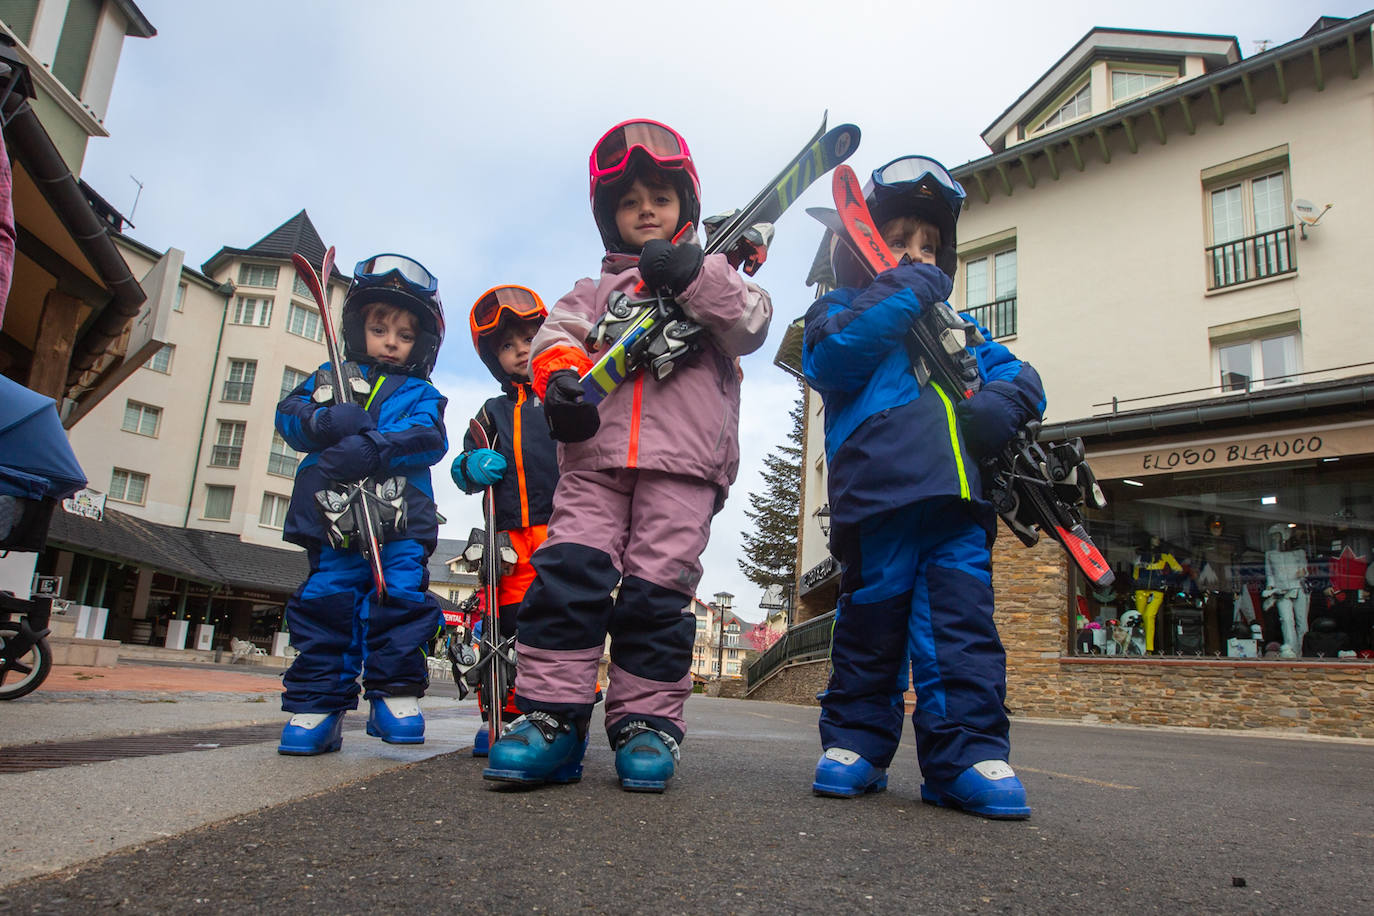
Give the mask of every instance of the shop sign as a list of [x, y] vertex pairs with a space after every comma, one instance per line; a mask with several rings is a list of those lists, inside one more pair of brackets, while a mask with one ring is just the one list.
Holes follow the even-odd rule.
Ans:
[[823, 561], [805, 572], [801, 578], [801, 592], [803, 596], [827, 581], [838, 572], [838, 565], [833, 556], [827, 556]]
[[1263, 466], [1269, 464], [1346, 456], [1374, 452], [1374, 428], [1362, 424], [1358, 426], [1316, 428], [1266, 433], [1261, 435], [1158, 445], [1129, 451], [1093, 453], [1089, 457], [1094, 472], [1099, 479], [1108, 479], [1219, 468]]
[[103, 512], [106, 500], [106, 494], [83, 488], [71, 496], [62, 500], [62, 507], [69, 513], [99, 521], [103, 520]]

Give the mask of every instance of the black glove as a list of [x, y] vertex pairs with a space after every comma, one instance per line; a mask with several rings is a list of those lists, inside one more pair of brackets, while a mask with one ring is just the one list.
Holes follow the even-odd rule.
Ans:
[[357, 404], [352, 402], [325, 407], [316, 410], [309, 420], [309, 432], [312, 437], [326, 447], [333, 446], [346, 437], [363, 433], [375, 429], [376, 425], [371, 415]]
[[675, 244], [659, 239], [652, 239], [643, 246], [639, 261], [640, 273], [647, 287], [654, 292], [661, 291], [672, 297], [679, 295], [693, 282], [702, 267], [704, 256], [702, 248], [694, 243], [687, 242]]
[[380, 455], [376, 444], [365, 435], [349, 435], [319, 454], [318, 467], [325, 477], [332, 481], [341, 482], [353, 482], [360, 481], [375, 474], [380, 466]]
[[579, 374], [571, 369], [560, 369], [549, 375], [544, 398], [544, 410], [551, 436], [556, 440], [567, 443], [580, 442], [591, 438], [599, 428], [600, 417], [597, 405], [586, 402]]

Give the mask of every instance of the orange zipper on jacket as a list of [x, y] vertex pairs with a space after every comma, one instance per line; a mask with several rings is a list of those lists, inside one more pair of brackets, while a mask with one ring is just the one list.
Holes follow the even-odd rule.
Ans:
[[636, 376], [634, 384], [632, 410], [627, 461], [627, 468], [637, 468], [637, 463], [643, 386], [645, 373], [641, 371]]
[[521, 527], [529, 527], [529, 508], [525, 474], [523, 462], [522, 419], [521, 407], [527, 399], [524, 386], [520, 384], [517, 388], [516, 406], [514, 411], [513, 428], [513, 452], [516, 466], [517, 484], [521, 515]]

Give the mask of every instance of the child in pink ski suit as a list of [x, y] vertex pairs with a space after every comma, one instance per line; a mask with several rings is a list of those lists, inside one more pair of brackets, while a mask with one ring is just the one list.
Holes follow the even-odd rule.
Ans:
[[[601, 139], [591, 156], [591, 203], [606, 250], [598, 279], [583, 279], [555, 305], [533, 343], [533, 381], [559, 449], [560, 475], [546, 541], [533, 557], [536, 575], [518, 615], [516, 702], [523, 715], [492, 748], [485, 778], [525, 784], [579, 780], [605, 637], [611, 637], [605, 722], [622, 788], [660, 793], [671, 778], [685, 732], [683, 708], [691, 689], [690, 668], [696, 620], [689, 606], [702, 573], [699, 557], [708, 543], [710, 525], [737, 473], [740, 382], [735, 360], [763, 345], [772, 313], [769, 294], [741, 277], [720, 253], [704, 256], [693, 229], [700, 216], [699, 183], [686, 143], [676, 132], [658, 122], [639, 120], [618, 124]], [[595, 361], [585, 342], [614, 292], [645, 300], [653, 290], [675, 298], [689, 318], [708, 329], [702, 350], [685, 358], [662, 381], [640, 371], [598, 404], [585, 402], [578, 377]]]

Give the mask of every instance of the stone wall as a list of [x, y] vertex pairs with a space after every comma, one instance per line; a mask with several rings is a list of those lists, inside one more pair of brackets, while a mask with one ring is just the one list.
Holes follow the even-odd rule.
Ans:
[[[1066, 562], [1061, 546], [1046, 537], [1033, 548], [1027, 548], [1003, 530], [993, 550], [997, 624], [1008, 655], [1008, 708], [1013, 715], [1086, 721], [1233, 729], [1276, 728], [1321, 735], [1374, 738], [1374, 665], [1366, 661], [1305, 661], [1153, 658], [1131, 659], [1068, 656], [1068, 604]], [[813, 705], [828, 676], [827, 659], [784, 666], [753, 690], [748, 698]]]

